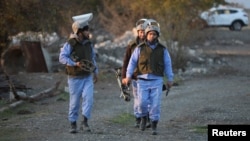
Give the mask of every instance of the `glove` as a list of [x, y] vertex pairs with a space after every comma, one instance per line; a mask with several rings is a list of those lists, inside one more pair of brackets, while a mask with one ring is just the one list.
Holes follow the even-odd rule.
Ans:
[[167, 97], [170, 90], [170, 88], [164, 84], [163, 83], [162, 90], [162, 91], [166, 91], [166, 95]]

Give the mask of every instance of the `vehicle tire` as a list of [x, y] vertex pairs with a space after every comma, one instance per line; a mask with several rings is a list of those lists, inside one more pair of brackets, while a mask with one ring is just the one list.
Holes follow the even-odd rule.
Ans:
[[242, 25], [240, 21], [237, 21], [233, 22], [231, 26], [232, 26], [232, 29], [236, 31], [240, 31], [242, 29]]

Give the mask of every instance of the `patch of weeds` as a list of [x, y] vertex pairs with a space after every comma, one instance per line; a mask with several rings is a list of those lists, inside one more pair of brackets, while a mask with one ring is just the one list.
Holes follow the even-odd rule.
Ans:
[[103, 82], [108, 81], [109, 83], [112, 78], [112, 80], [116, 80], [116, 75], [114, 71], [110, 70], [106, 70], [104, 71], [100, 71], [98, 74], [98, 81], [102, 81]]
[[1, 113], [1, 120], [4, 120], [14, 116], [15, 114], [15, 113], [13, 109], [8, 109], [2, 112]]
[[99, 73], [98, 75], [98, 79], [101, 81], [103, 81], [107, 79], [107, 78], [106, 74], [102, 73]]
[[2, 107], [7, 104], [8, 104], [8, 101], [4, 99], [0, 99], [0, 107]]
[[135, 117], [131, 114], [127, 113], [123, 113], [121, 114], [116, 116], [112, 119], [110, 121], [114, 123], [122, 124], [123, 125], [133, 122], [134, 118]]
[[[1, 113], [1, 117], [2, 119], [6, 119], [16, 116], [18, 114], [22, 114], [26, 113], [26, 115], [28, 110], [29, 111], [28, 114], [32, 113], [29, 107], [29, 103], [26, 103], [19, 105], [16, 107], [8, 109], [2, 112]], [[24, 112], [25, 110], [26, 112]]]
[[62, 92], [58, 97], [56, 100], [57, 101], [68, 101], [69, 99], [69, 94], [66, 92]]
[[199, 133], [207, 133], [207, 129], [208, 131], [207, 126], [195, 126], [190, 129], [192, 132]]
[[183, 81], [180, 77], [176, 76], [174, 78], [174, 84], [172, 85], [177, 86], [181, 84], [182, 84]]

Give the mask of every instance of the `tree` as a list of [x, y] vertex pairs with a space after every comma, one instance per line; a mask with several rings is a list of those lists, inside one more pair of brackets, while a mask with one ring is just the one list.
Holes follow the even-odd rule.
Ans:
[[57, 1], [45, 0], [10, 0], [12, 1], [6, 0], [0, 0], [0, 13], [1, 17], [0, 26], [1, 27], [0, 34], [0, 54], [2, 54], [3, 50], [7, 48], [9, 41], [9, 37], [15, 35], [20, 32], [32, 31], [35, 32], [55, 32], [60, 35], [64, 34], [63, 31], [67, 32], [71, 31], [71, 25], [72, 21], [71, 17], [74, 15], [81, 14], [85, 12], [94, 11], [93, 9], [98, 1], [96, 0], [89, 0], [85, 1], [79, 0], [74, 0], [70, 1], [66, 0]]

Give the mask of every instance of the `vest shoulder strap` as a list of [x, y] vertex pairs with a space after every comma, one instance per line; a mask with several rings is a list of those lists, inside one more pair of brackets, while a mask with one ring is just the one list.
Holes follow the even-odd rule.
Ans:
[[77, 44], [77, 40], [74, 38], [72, 38], [68, 40], [68, 43], [73, 47]]
[[139, 44], [138, 43], [138, 47], [141, 47], [145, 45], [147, 43], [143, 42]]

